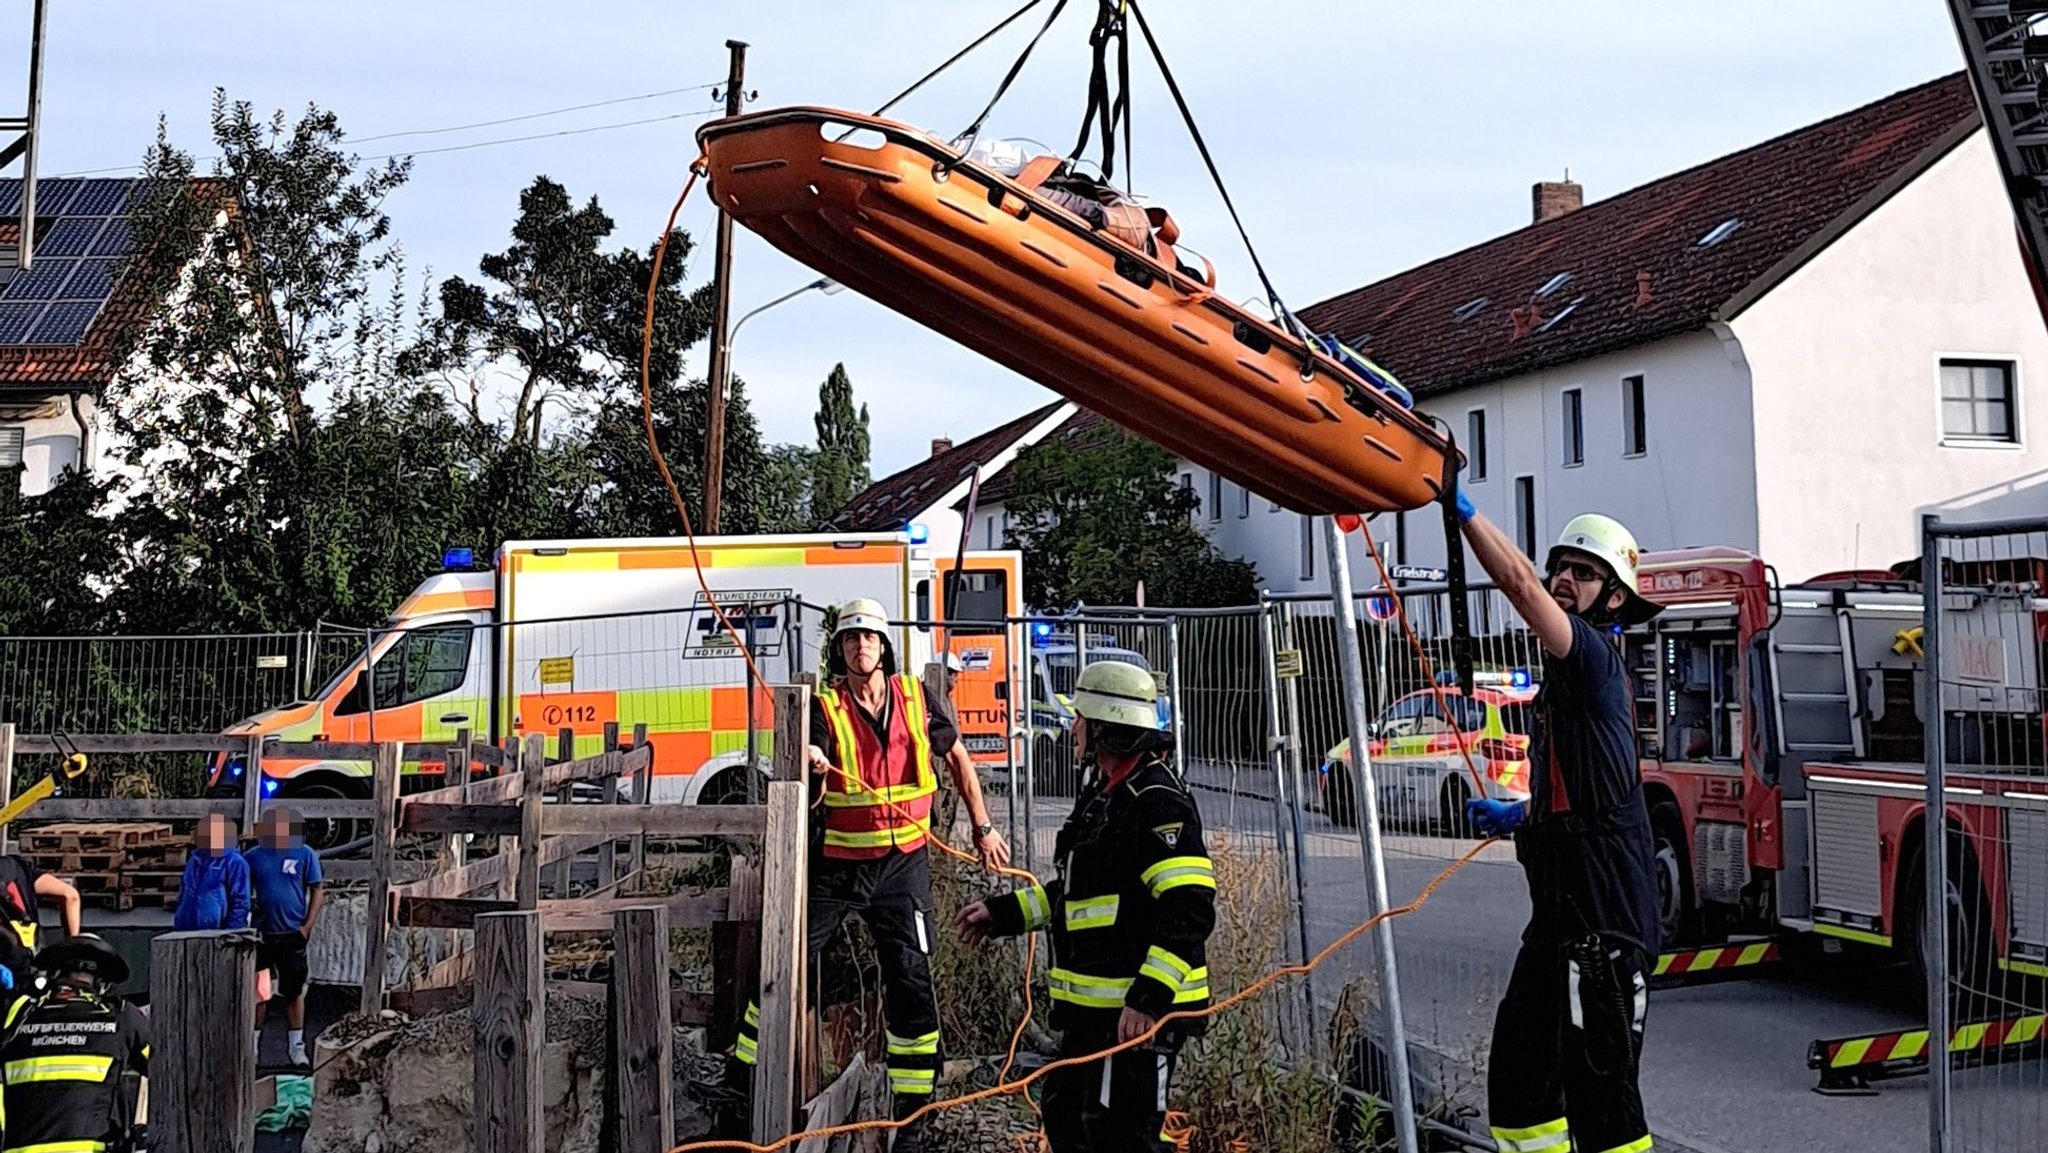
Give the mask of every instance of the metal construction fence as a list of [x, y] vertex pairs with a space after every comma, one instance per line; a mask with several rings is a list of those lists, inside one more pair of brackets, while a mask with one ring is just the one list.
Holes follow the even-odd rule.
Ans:
[[2048, 667], [2048, 518], [1994, 524], [1948, 525], [1929, 518], [1924, 527], [1925, 613], [1920, 641], [1933, 687], [1927, 741], [1926, 827], [1946, 829], [1944, 852], [1919, 849], [1925, 886], [1909, 910], [1945, 909], [1946, 916], [1911, 916], [1900, 932], [1917, 932], [1926, 980], [1929, 1023], [1924, 1042], [1930, 1059], [1930, 1151], [1972, 1153], [2040, 1148], [2048, 1131], [2048, 755], [2044, 755], [2044, 667]]
[[[748, 673], [714, 617], [700, 609], [505, 623], [441, 619], [404, 626], [249, 637], [0, 639], [0, 716], [25, 732], [219, 732], [264, 711], [317, 701], [322, 728], [289, 739], [454, 741], [461, 729], [488, 740], [509, 722], [516, 731], [575, 730], [578, 748], [607, 721], [649, 723], [659, 762], [714, 763], [690, 800], [746, 800], [774, 735], [771, 709], [746, 688]], [[993, 622], [897, 621], [923, 650], [986, 651], [953, 674], [953, 699], [1000, 702], [1004, 721], [976, 751], [992, 818], [1013, 845], [1016, 863], [1044, 877], [1056, 871], [1055, 839], [1083, 783], [1072, 740], [1071, 696], [1080, 670], [1101, 659], [1131, 660], [1154, 673], [1179, 760], [1213, 843], [1278, 898], [1269, 967], [1307, 959], [1376, 911], [1363, 870], [1336, 616], [1329, 596], [1276, 596], [1228, 609], [1089, 608], [1067, 616], [1024, 616]], [[1516, 757], [1527, 732], [1526, 703], [1542, 673], [1534, 649], [1497, 592], [1468, 592], [1477, 685], [1471, 697], [1441, 679], [1452, 666], [1447, 591], [1434, 586], [1355, 598], [1390, 899], [1400, 904], [1466, 849], [1462, 799], [1527, 791]], [[1401, 944], [1411, 1047], [1436, 1058], [1419, 1072], [1474, 1114], [1492, 1003], [1507, 982], [1507, 960]], [[1376, 999], [1374, 952], [1362, 941], [1283, 993], [1288, 1051], [1311, 1053], [1342, 1002]], [[741, 626], [756, 666], [770, 684], [818, 672], [828, 625], [823, 607], [790, 602], [758, 633], [754, 614]], [[1477, 867], [1489, 889], [1518, 893], [1520, 881], [1500, 848]], [[657, 798], [686, 778], [664, 768], [654, 775]], [[158, 789], [189, 788], [196, 759]], [[968, 844], [965, 813], [954, 813], [953, 843]], [[626, 717], [628, 692], [647, 694]], [[21, 757], [24, 775], [47, 769]], [[1458, 1119], [1440, 1100], [1435, 1117]]]

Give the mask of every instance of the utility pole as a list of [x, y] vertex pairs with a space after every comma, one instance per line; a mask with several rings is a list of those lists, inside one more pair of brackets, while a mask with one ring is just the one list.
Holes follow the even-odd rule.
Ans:
[[20, 132], [19, 136], [0, 148], [0, 168], [10, 165], [18, 158], [25, 159], [19, 217], [21, 226], [17, 258], [19, 268], [26, 270], [32, 267], [35, 236], [33, 222], [35, 218], [40, 117], [40, 99], [47, 10], [47, 0], [36, 0], [33, 7], [27, 109], [27, 115], [18, 117], [0, 117], [0, 132]]
[[[717, 215], [714, 262], [714, 309], [712, 318], [706, 456], [703, 486], [704, 534], [717, 534], [719, 529], [724, 453], [726, 395], [729, 377], [729, 337], [731, 248], [733, 227], [731, 217], [720, 208]], [[729, 72], [724, 91], [726, 116], [737, 116], [742, 110], [746, 42], [727, 40], [730, 55]]]

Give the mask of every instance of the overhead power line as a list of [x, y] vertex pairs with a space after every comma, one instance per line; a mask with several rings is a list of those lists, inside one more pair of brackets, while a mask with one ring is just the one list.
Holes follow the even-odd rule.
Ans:
[[[597, 108], [709, 90], [719, 85], [706, 84], [639, 94], [462, 125], [399, 131], [349, 139], [346, 143], [357, 144], [417, 136], [439, 135], [544, 118]], [[716, 112], [716, 108], [579, 128], [362, 157], [372, 161], [415, 155], [428, 155], [525, 142], [560, 136], [573, 136], [689, 118], [707, 119]], [[130, 164], [60, 173], [50, 178], [81, 177], [141, 172], [141, 164]]]

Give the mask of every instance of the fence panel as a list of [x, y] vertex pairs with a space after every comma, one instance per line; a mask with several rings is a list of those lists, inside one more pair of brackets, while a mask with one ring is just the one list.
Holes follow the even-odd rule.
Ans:
[[2024, 524], [1982, 527], [1930, 525], [1923, 567], [1931, 591], [1938, 573], [1942, 596], [1921, 641], [1938, 693], [1938, 738], [1928, 740], [1929, 768], [1946, 831], [1946, 852], [1923, 851], [1924, 888], [1908, 910], [1929, 908], [1925, 895], [1943, 892], [1946, 918], [1907, 917], [1921, 925], [1932, 1035], [1946, 1029], [1950, 1042], [1931, 1070], [1931, 1148], [1937, 1153], [2038, 1148], [2048, 1125], [2048, 883], [2048, 753], [2045, 749], [2043, 668], [2048, 666], [2048, 518]]

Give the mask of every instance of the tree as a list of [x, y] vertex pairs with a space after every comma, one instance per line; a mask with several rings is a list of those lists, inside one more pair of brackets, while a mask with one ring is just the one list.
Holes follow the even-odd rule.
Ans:
[[1024, 599], [1044, 611], [1066, 609], [1080, 603], [1130, 604], [1142, 579], [1148, 603], [1186, 607], [1248, 604], [1257, 598], [1257, 572], [1248, 561], [1223, 558], [1190, 521], [1198, 499], [1172, 482], [1176, 459], [1166, 450], [1105, 423], [1079, 436], [1052, 438], [1026, 448], [1016, 457], [1014, 486], [1006, 507], [1013, 518], [1005, 546], [1026, 552]]
[[0, 636], [89, 634], [105, 630], [107, 609], [101, 596], [107, 580], [119, 567], [119, 548], [101, 517], [110, 482], [68, 468], [45, 493], [30, 498], [20, 495], [22, 467], [0, 468], [0, 554], [10, 558], [0, 569]]
[[[344, 594], [356, 569], [374, 564], [362, 516], [392, 516], [388, 508], [360, 508], [351, 489], [334, 487], [327, 461], [354, 461], [366, 428], [323, 426], [317, 407], [344, 403], [361, 388], [355, 373], [365, 340], [381, 318], [373, 293], [377, 275], [404, 275], [382, 202], [409, 174], [404, 161], [366, 167], [342, 147], [344, 135], [334, 114], [311, 106], [293, 123], [280, 112], [265, 120], [216, 89], [210, 121], [216, 159], [211, 177], [195, 180], [193, 159], [170, 143], [163, 127], [146, 157], [143, 194], [132, 220], [150, 321], [129, 333], [106, 401], [110, 439], [132, 484], [111, 530], [129, 554], [114, 602], [129, 629], [259, 629], [293, 627], [354, 607]], [[412, 446], [417, 430], [385, 419], [374, 432]]]
[[817, 437], [810, 496], [811, 519], [819, 524], [836, 514], [845, 504], [871, 484], [869, 417], [865, 404], [856, 413], [851, 382], [842, 363], [835, 366], [819, 390], [819, 405], [814, 421]]

